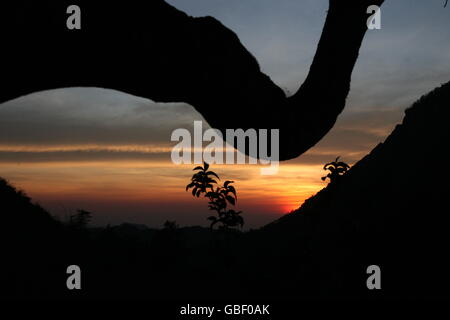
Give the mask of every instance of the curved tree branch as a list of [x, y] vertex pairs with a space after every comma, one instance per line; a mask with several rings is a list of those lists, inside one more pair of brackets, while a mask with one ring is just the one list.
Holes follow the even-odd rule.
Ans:
[[[0, 102], [38, 91], [66, 87], [98, 87], [109, 88], [148, 98], [158, 102], [187, 102], [200, 112], [211, 126], [223, 131], [227, 128], [279, 128], [281, 137], [280, 161], [299, 156], [319, 141], [332, 127], [343, 108], [349, 91], [351, 74], [366, 30], [367, 6], [374, 4], [381, 5], [384, 0], [330, 0], [330, 7], [314, 60], [307, 78], [298, 91], [290, 98], [266, 75], [262, 73], [256, 60], [243, 46], [236, 35], [212, 17], [192, 18], [161, 0], [154, 0], [124, 5], [103, 1], [23, 1], [2, 5], [0, 32], [2, 39], [2, 88], [0, 94]], [[82, 30], [67, 30], [66, 25], [66, 7], [78, 3], [82, 11]]]

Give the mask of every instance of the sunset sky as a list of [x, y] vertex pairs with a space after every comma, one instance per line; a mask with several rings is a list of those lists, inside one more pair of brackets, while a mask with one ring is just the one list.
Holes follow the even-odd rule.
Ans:
[[[80, 208], [94, 212], [95, 225], [116, 224], [123, 222], [142, 223], [158, 228], [167, 220], [175, 220], [181, 225], [207, 225], [207, 200], [194, 198], [184, 190], [192, 174], [193, 165], [176, 165], [171, 162], [170, 150], [177, 143], [169, 141], [172, 131], [178, 128], [191, 129], [194, 121], [203, 119], [190, 105], [178, 103], [163, 104], [111, 90], [94, 88], [69, 88], [36, 93], [0, 105], [0, 176], [22, 189], [52, 213], [63, 218]], [[384, 139], [401, 120], [405, 109], [423, 94], [450, 79], [450, 7], [444, 9], [442, 0], [387, 0], [382, 9], [382, 30], [368, 31], [352, 79], [352, 88], [344, 111], [333, 130], [315, 147], [299, 158], [281, 163], [278, 175], [262, 176], [258, 165], [213, 165], [212, 169], [225, 179], [234, 180], [238, 191], [238, 209], [243, 210], [247, 227], [258, 227], [301, 205], [304, 200], [325, 186], [320, 177], [324, 175], [323, 164], [339, 156], [346, 162], [353, 164]], [[236, 32], [245, 46], [258, 60], [263, 71], [287, 92], [295, 92], [307, 74], [323, 26], [328, 0], [170, 0], [169, 3], [193, 16], [211, 15]]]

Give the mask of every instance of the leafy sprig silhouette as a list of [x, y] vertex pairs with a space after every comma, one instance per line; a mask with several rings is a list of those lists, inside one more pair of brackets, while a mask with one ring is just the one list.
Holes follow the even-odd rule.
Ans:
[[226, 229], [232, 227], [244, 226], [244, 218], [240, 215], [243, 211], [236, 211], [232, 209], [228, 209], [229, 205], [235, 206], [237, 201], [237, 193], [232, 181], [228, 180], [224, 182], [223, 186], [218, 185], [218, 183], [214, 178], [220, 180], [219, 176], [214, 171], [208, 171], [210, 165], [204, 161], [204, 165], [196, 167], [192, 170], [197, 171], [192, 177], [190, 182], [186, 187], [186, 191], [192, 188], [192, 195], [199, 198], [202, 194], [209, 199], [208, 206], [210, 210], [217, 212], [217, 216], [211, 216], [207, 219], [211, 221], [211, 230], [217, 223], [221, 223], [221, 228]]
[[323, 170], [328, 170], [329, 172], [327, 175], [321, 178], [323, 182], [324, 181], [328, 178], [330, 179], [330, 183], [336, 182], [336, 181], [350, 169], [350, 167], [347, 163], [340, 161], [339, 162], [340, 157], [338, 157], [333, 161], [325, 164], [323, 168]]
[[191, 179], [191, 183], [186, 186], [186, 191], [192, 188], [192, 195], [198, 197], [203, 193], [205, 193], [209, 190], [213, 190], [213, 184], [217, 184], [217, 181], [212, 178], [212, 176], [220, 180], [217, 174], [212, 171], [208, 171], [209, 167], [208, 163], [204, 162], [204, 166], [199, 166], [194, 168], [193, 170], [198, 172], [193, 175]]

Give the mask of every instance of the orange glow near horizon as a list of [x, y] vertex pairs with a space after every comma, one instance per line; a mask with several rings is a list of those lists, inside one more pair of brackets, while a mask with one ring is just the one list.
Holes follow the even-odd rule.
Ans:
[[[110, 221], [107, 215], [121, 215], [112, 222], [127, 222], [129, 217], [134, 222], [159, 223], [163, 220], [178, 220], [171, 215], [182, 216], [183, 221], [189, 223], [189, 215], [194, 213], [205, 219], [209, 214], [206, 199], [195, 199], [185, 189], [193, 172], [193, 165], [176, 165], [171, 162], [170, 160], [154, 160], [150, 161], [132, 160], [78, 161], [4, 162], [0, 162], [0, 175], [25, 192], [37, 202], [48, 208], [51, 213], [61, 216], [80, 207], [98, 214], [97, 223], [102, 224]], [[243, 211], [252, 228], [269, 222], [286, 213], [299, 207], [303, 201], [323, 188], [324, 184], [320, 179], [322, 172], [321, 166], [292, 164], [285, 162], [280, 164], [279, 171], [276, 175], [260, 175], [261, 165], [211, 165], [211, 169], [217, 173], [223, 180], [234, 180], [238, 193], [238, 209]], [[192, 225], [201, 220], [194, 219]]]

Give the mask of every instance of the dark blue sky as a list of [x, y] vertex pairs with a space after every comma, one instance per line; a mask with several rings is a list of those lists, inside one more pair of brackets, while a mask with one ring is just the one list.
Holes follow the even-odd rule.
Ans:
[[[367, 103], [374, 107], [390, 104], [399, 99], [403, 107], [418, 95], [442, 82], [450, 80], [450, 7], [443, 8], [443, 0], [387, 0], [382, 8], [382, 30], [368, 31], [354, 75], [352, 98], [356, 98], [349, 108], [364, 107]], [[169, 3], [193, 16], [211, 15], [236, 32], [243, 43], [258, 60], [262, 68], [277, 84], [292, 91], [296, 90], [306, 75], [322, 29], [328, 5], [327, 0], [176, 0], [168, 0]]]

